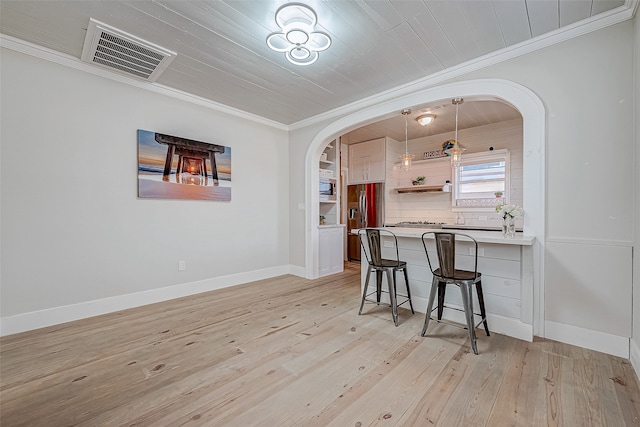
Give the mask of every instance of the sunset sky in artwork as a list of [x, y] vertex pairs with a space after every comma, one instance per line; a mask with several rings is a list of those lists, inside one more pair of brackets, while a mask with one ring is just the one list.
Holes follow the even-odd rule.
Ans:
[[[138, 132], [138, 156], [139, 164], [145, 164], [150, 166], [163, 167], [165, 162], [166, 155], [168, 147], [155, 141], [155, 132], [140, 130]], [[225, 145], [225, 153], [215, 153], [217, 169], [221, 179], [230, 179], [231, 171], [231, 148]], [[173, 163], [173, 167], [177, 167], [177, 156], [174, 156]]]

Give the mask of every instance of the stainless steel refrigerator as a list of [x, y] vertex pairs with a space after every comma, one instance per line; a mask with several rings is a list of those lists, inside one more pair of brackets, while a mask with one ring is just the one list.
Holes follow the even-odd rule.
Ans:
[[359, 229], [367, 227], [382, 227], [384, 224], [384, 183], [370, 183], [368, 184], [348, 185], [347, 190], [347, 248], [348, 260], [360, 261], [360, 244], [357, 236], [350, 233], [351, 229]]

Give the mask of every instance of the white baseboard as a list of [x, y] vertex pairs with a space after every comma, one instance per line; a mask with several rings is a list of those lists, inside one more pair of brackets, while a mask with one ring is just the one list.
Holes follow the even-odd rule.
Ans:
[[289, 265], [289, 274], [291, 274], [299, 277], [306, 278], [306, 268], [304, 267], [297, 266], [293, 265]]
[[557, 341], [586, 348], [629, 359], [630, 355], [630, 339], [627, 337], [623, 337], [578, 327], [549, 321], [545, 321], [545, 337]]
[[634, 369], [637, 378], [640, 379], [640, 347], [638, 347], [638, 343], [632, 338], [630, 341], [630, 361]]
[[299, 267], [288, 265], [274, 267], [208, 279], [140, 292], [52, 308], [10, 316], [0, 318], [0, 336], [4, 336], [77, 320], [136, 307], [169, 300], [264, 279], [291, 273], [295, 274]]

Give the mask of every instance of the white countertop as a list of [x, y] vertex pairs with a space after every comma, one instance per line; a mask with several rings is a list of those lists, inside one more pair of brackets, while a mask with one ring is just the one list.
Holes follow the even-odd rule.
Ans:
[[[503, 235], [501, 231], [460, 230], [459, 232], [470, 236], [480, 243], [487, 243], [529, 246], [533, 245], [536, 237], [517, 232], [514, 238], [508, 238]], [[438, 229], [422, 228], [388, 227], [382, 227], [381, 229], [389, 231], [393, 233], [398, 237], [421, 238], [422, 234], [426, 232], [443, 232], [456, 231], [450, 229], [444, 230]], [[350, 231], [353, 234], [357, 234], [357, 228]]]

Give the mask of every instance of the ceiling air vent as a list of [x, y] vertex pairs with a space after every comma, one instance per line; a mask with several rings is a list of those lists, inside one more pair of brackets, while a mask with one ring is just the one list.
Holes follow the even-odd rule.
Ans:
[[110, 70], [136, 77], [150, 82], [154, 82], [175, 57], [176, 53], [163, 48], [93, 19], [90, 20], [85, 40], [81, 59]]

